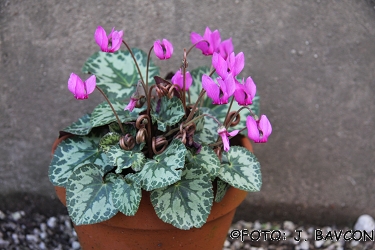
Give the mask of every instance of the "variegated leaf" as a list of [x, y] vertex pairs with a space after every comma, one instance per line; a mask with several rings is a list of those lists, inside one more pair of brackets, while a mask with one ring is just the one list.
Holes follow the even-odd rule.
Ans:
[[119, 133], [114, 132], [110, 132], [106, 134], [100, 139], [99, 145], [103, 150], [103, 151], [107, 152], [109, 150], [110, 146], [117, 145], [121, 136]]
[[77, 121], [73, 123], [69, 126], [62, 130], [65, 132], [77, 135], [86, 135], [91, 131], [92, 127], [90, 120], [91, 115], [90, 114], [86, 114], [83, 116]]
[[[93, 111], [91, 115], [91, 123], [93, 127], [97, 127], [105, 125], [110, 124], [117, 121], [116, 117], [113, 112], [111, 108], [107, 102], [102, 102], [104, 103], [99, 104]], [[124, 111], [125, 105], [122, 101], [111, 101], [112, 104], [122, 123], [123, 122], [135, 121], [138, 117], [140, 112], [144, 110], [144, 108], [140, 109], [135, 109], [131, 112], [127, 111]]]
[[76, 225], [92, 224], [101, 222], [109, 219], [115, 215], [119, 210], [113, 205], [114, 181], [113, 174], [108, 174], [104, 180], [103, 179], [105, 173], [101, 167], [95, 164], [90, 164], [81, 165], [81, 166], [74, 170], [72, 175], [66, 188], [67, 208], [70, 216]]
[[[207, 145], [216, 142], [218, 135], [217, 130], [219, 126], [217, 122], [212, 118], [208, 116], [204, 116], [204, 127], [201, 131], [197, 131], [194, 135], [194, 140], [200, 143], [200, 144]], [[206, 114], [213, 116], [215, 115], [208, 109], [206, 108], [201, 108], [200, 111], [201, 113]]]
[[134, 174], [127, 174], [125, 178], [118, 175], [115, 176], [115, 185], [113, 195], [113, 201], [115, 206], [119, 211], [128, 216], [134, 216], [137, 211], [141, 200], [142, 194], [141, 187], [139, 183], [135, 179]]
[[181, 169], [183, 169], [185, 163], [185, 159], [186, 149], [183, 143], [179, 139], [174, 139], [165, 151], [159, 155], [154, 156], [155, 159], [147, 161], [141, 171], [137, 173], [139, 178], [142, 183], [142, 188], [147, 191], [150, 191], [155, 189], [164, 187], [172, 184], [180, 180], [181, 176]]
[[165, 222], [169, 223], [178, 228], [187, 230], [193, 227], [199, 228], [205, 223], [210, 212], [213, 201], [213, 194], [212, 185], [210, 178], [200, 166], [188, 163], [185, 167], [182, 174], [181, 180], [172, 185], [152, 191], [151, 196], [151, 201], [158, 217]]
[[62, 141], [55, 150], [54, 155], [49, 168], [49, 177], [51, 182], [56, 186], [66, 186], [68, 182], [68, 179], [71, 175], [74, 169], [81, 165], [89, 163], [94, 163], [103, 167], [103, 171], [107, 172], [113, 168], [108, 162], [106, 154], [99, 148], [99, 143], [101, 135], [97, 133], [92, 132], [86, 136], [76, 136], [70, 137]]
[[136, 171], [140, 171], [145, 161], [145, 157], [143, 153], [141, 152], [127, 151], [122, 149], [119, 145], [115, 145], [110, 147], [107, 153], [108, 159], [110, 163], [114, 166], [117, 166], [116, 173], [121, 173], [123, 169], [125, 169], [131, 167]]
[[219, 173], [219, 178], [223, 180], [232, 186], [245, 191], [252, 192], [259, 191], [261, 187], [262, 181], [261, 177], [260, 164], [254, 154], [249, 151], [245, 148], [238, 146], [232, 146], [228, 152], [223, 152], [222, 163]]
[[202, 146], [201, 150], [197, 153], [192, 153], [192, 152], [188, 150], [187, 153], [187, 158], [189, 163], [192, 163], [198, 166], [199, 166], [206, 171], [210, 176], [212, 181], [213, 180], [214, 180], [218, 174], [218, 173], [220, 169], [220, 163], [219, 159], [216, 154], [212, 149], [207, 146]]
[[[97, 79], [97, 84], [106, 94], [111, 100], [118, 99], [125, 99], [130, 97], [135, 90], [138, 80], [141, 79], [138, 72], [132, 57], [129, 51], [118, 51], [115, 53], [95, 52], [85, 63], [82, 70], [85, 73], [95, 74]], [[132, 50], [139, 66], [141, 72], [145, 81], [147, 64], [147, 54], [140, 49], [134, 48]], [[152, 61], [150, 61], [148, 79], [151, 84], [155, 75], [159, 75], [159, 70]]]
[[215, 196], [215, 202], [220, 202], [224, 197], [226, 193], [230, 186], [229, 184], [225, 182], [220, 179], [217, 179], [216, 184], [217, 188]]
[[179, 122], [181, 119], [185, 114], [182, 103], [180, 99], [176, 97], [172, 97], [171, 100], [164, 96], [156, 101], [152, 102], [152, 110], [151, 114], [152, 120], [153, 123], [157, 122], [158, 129], [161, 131], [166, 132], [167, 126], [171, 126]]

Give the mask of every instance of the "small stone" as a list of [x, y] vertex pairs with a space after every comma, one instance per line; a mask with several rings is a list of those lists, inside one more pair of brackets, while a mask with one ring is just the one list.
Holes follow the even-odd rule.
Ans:
[[369, 215], [365, 214], [360, 216], [354, 226], [354, 230], [357, 230], [370, 232], [375, 229], [375, 223], [374, 219]]
[[19, 221], [17, 220], [21, 219], [24, 214], [24, 212], [22, 211], [19, 211], [12, 213], [11, 216], [14, 221]]
[[6, 218], [5, 214], [0, 210], [0, 219], [2, 219], [2, 220]]
[[75, 249], [80, 249], [80, 243], [77, 241], [73, 241], [72, 244], [72, 248]]
[[41, 223], [40, 225], [40, 229], [43, 233], [44, 232], [47, 230], [47, 225], [45, 223]]
[[53, 228], [57, 225], [57, 218], [53, 217], [50, 217], [47, 222], [48, 227]]
[[26, 236], [26, 240], [32, 242], [36, 242], [34, 243], [38, 242], [38, 237], [34, 235], [28, 234]]
[[307, 241], [301, 241], [299, 245], [297, 247], [296, 245], [296, 250], [309, 250], [309, 242]]
[[315, 241], [314, 244], [316, 248], [320, 248], [322, 245], [323, 247], [323, 245], [325, 241], [323, 240], [317, 240], [319, 241]]
[[283, 229], [286, 230], [293, 231], [295, 230], [295, 226], [293, 222], [289, 221], [284, 221], [283, 225]]
[[230, 247], [230, 242], [227, 240], [225, 240], [224, 245], [224, 247]]
[[10, 243], [11, 242], [1, 239], [0, 240], [0, 247], [3, 248], [7, 248]]
[[259, 221], [255, 221], [253, 225], [253, 229], [256, 230], [260, 230], [261, 229], [261, 225]]
[[43, 250], [46, 249], [47, 249], [44, 242], [41, 242], [39, 245], [39, 249]]

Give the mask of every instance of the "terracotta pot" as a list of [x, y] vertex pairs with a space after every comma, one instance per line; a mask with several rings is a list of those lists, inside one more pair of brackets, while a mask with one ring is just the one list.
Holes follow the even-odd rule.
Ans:
[[[222, 249], [225, 240], [227, 236], [228, 230], [232, 222], [236, 209], [245, 198], [248, 192], [231, 187], [227, 192], [222, 201], [218, 203], [214, 202], [209, 216], [206, 223], [200, 228], [193, 228], [189, 230], [181, 230], [160, 220], [157, 216], [150, 200], [150, 192], [142, 191], [142, 199], [138, 210], [135, 216], [126, 216], [120, 213], [108, 220], [97, 224], [74, 226], [78, 236], [82, 249], [109, 249], [113, 250], [118, 249], [201, 249]], [[55, 187], [56, 192], [61, 202], [66, 205], [65, 187]], [[251, 143], [246, 139], [241, 144], [252, 151]]]

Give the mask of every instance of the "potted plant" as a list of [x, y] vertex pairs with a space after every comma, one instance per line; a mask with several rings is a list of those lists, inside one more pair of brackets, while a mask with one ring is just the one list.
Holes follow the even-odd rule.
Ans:
[[[106, 98], [89, 114], [85, 114], [78, 120], [60, 132], [60, 139], [56, 141], [52, 160], [49, 169], [49, 177], [62, 201], [66, 205], [83, 247], [92, 248], [91, 243], [99, 248], [101, 243], [108, 249], [115, 249], [113, 235], [118, 234], [123, 241], [119, 247], [123, 249], [156, 247], [175, 248], [180, 247], [200, 249], [222, 245], [236, 208], [249, 192], [259, 191], [262, 183], [259, 163], [254, 154], [242, 144], [235, 146], [232, 138], [248, 137], [256, 143], [266, 142], [272, 130], [270, 122], [265, 115], [259, 116], [259, 98], [256, 94], [256, 87], [251, 77], [239, 79], [239, 75], [244, 67], [244, 56], [242, 52], [235, 54], [231, 38], [222, 41], [218, 30], [212, 31], [207, 27], [203, 36], [196, 33], [189, 35], [193, 46], [183, 51], [182, 64], [177, 66], [174, 76], [165, 79], [159, 76], [159, 71], [151, 59], [154, 55], [161, 60], [168, 60], [173, 55], [173, 45], [166, 39], [155, 41], [148, 53], [136, 48], [131, 49], [123, 39], [123, 31], [112, 30], [108, 36], [100, 25], [95, 32], [94, 38], [101, 50], [95, 53], [85, 62], [82, 71], [91, 75], [85, 82], [73, 72], [68, 81], [68, 88], [78, 100], [86, 99], [96, 89]], [[194, 47], [202, 51], [203, 56], [212, 56], [212, 64], [208, 67], [201, 67], [188, 71], [188, 56]], [[217, 234], [222, 238], [211, 243], [204, 241], [205, 247], [201, 248], [188, 232], [198, 232], [198, 238], [203, 236], [202, 231], [213, 219], [224, 225], [224, 229], [217, 229], [217, 225], [207, 226], [205, 234], [212, 238]], [[93, 233], [87, 225], [106, 228], [106, 232]], [[134, 226], [139, 226], [141, 239], [136, 240]], [[150, 231], [157, 227], [165, 233], [164, 237]], [[106, 243], [96, 242], [99, 236], [105, 237]], [[127, 47], [126, 51], [119, 50], [122, 43]], [[178, 240], [176, 235], [182, 235], [184, 239]], [[163, 242], [168, 237], [173, 243]], [[119, 221], [111, 222], [116, 217]], [[156, 227], [153, 222], [161, 224]], [[156, 240], [150, 239], [153, 234]]]

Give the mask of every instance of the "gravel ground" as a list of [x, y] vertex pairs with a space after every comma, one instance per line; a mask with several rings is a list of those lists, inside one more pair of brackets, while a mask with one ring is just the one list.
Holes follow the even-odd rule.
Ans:
[[[239, 221], [234, 223], [228, 233], [228, 237], [223, 246], [223, 250], [244, 249], [258, 250], [263, 249], [272, 249], [277, 250], [286, 249], [290, 250], [315, 249], [324, 249], [328, 250], [339, 249], [375, 249], [373, 231], [368, 233], [367, 241], [360, 241], [366, 236], [363, 230], [360, 230], [353, 236], [354, 229], [346, 228], [337, 228], [333, 226], [319, 227], [311, 225], [297, 225], [290, 221], [285, 221], [281, 223], [266, 222], [261, 224], [259, 221], [251, 222]], [[68, 215], [61, 215], [54, 217], [47, 217], [40, 214], [27, 214], [23, 211], [9, 212], [5, 213], [0, 210], [0, 249], [24, 250], [25, 249], [71, 250], [80, 249], [80, 246], [72, 224]], [[373, 240], [368, 240], [371, 236]], [[373, 228], [373, 224], [369, 225]]]

